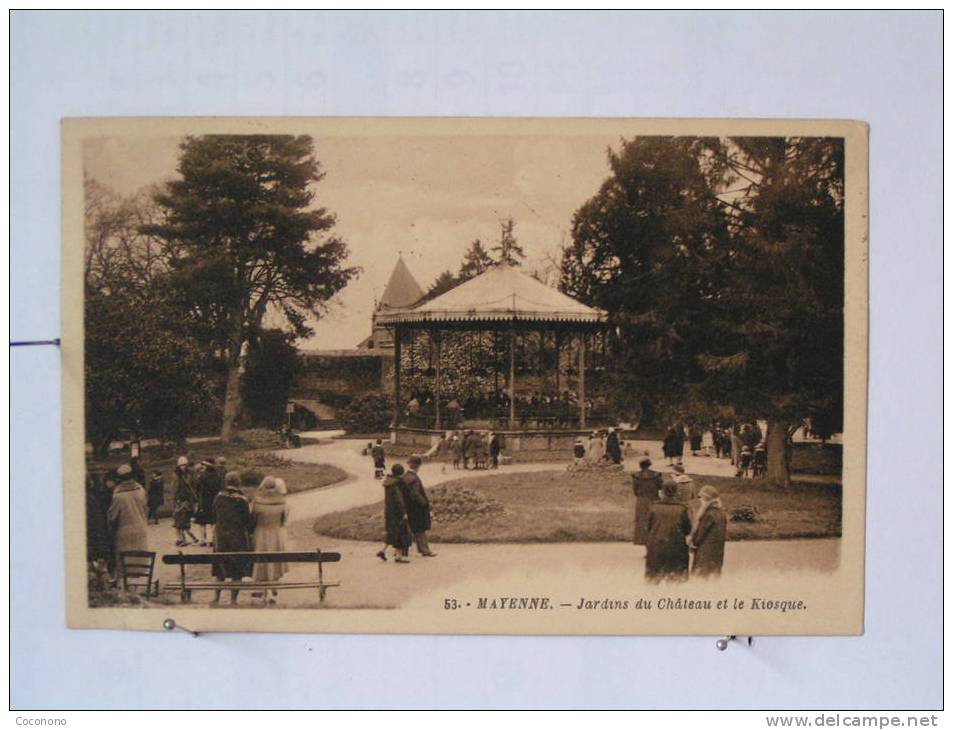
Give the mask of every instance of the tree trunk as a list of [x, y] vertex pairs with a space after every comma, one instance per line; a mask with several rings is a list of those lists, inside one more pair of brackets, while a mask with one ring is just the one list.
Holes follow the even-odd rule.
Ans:
[[242, 379], [244, 372], [245, 319], [243, 308], [232, 313], [231, 323], [231, 332], [228, 349], [228, 370], [221, 433], [221, 442], [226, 443], [230, 442], [237, 430], [243, 409], [243, 402], [241, 388]]
[[791, 450], [791, 443], [788, 437], [788, 423], [781, 421], [768, 421], [766, 438], [767, 458], [767, 479], [779, 487], [787, 488], [791, 486], [790, 472]]
[[221, 439], [223, 443], [229, 443], [238, 428], [238, 422], [242, 409], [241, 384], [241, 371], [240, 360], [229, 364], [223, 412], [223, 419], [221, 431]]

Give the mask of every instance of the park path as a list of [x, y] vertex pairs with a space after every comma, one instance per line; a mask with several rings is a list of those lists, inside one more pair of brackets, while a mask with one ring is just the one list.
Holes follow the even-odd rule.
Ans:
[[[434, 544], [438, 557], [430, 559], [411, 554], [411, 564], [401, 565], [380, 561], [375, 554], [382, 544], [326, 537], [313, 532], [314, 519], [322, 515], [378, 502], [384, 497], [381, 482], [373, 477], [371, 458], [360, 454], [367, 440], [332, 438], [334, 431], [304, 434], [319, 441], [296, 449], [276, 452], [281, 456], [300, 462], [333, 464], [351, 475], [337, 484], [289, 495], [290, 521], [288, 531], [289, 550], [320, 550], [341, 552], [342, 562], [328, 567], [325, 578], [342, 584], [329, 592], [324, 607], [390, 608], [417, 602], [433, 602], [479, 585], [481, 595], [525, 592], [530, 586], [563, 585], [567, 574], [573, 576], [572, 589], [563, 597], [573, 601], [584, 592], [606, 591], [606, 585], [635, 590], [642, 586], [644, 548], [622, 543], [487, 544]], [[833, 571], [839, 563], [839, 540], [735, 541], [726, 545], [725, 574], [775, 573], [779, 570]], [[450, 479], [466, 479], [489, 475], [487, 471], [455, 471], [442, 462], [423, 463], [419, 473], [428, 489]], [[732, 476], [732, 468], [725, 460], [687, 455], [684, 463], [689, 473]], [[657, 470], [667, 470], [657, 443], [632, 442], [629, 449], [627, 470], [632, 470], [642, 454], [647, 451]], [[167, 520], [158, 526], [150, 526], [150, 544], [158, 553], [175, 552], [173, 531]], [[296, 590], [280, 594], [278, 607], [318, 607], [316, 597], [312, 591]], [[563, 461], [507, 465], [505, 472], [551, 471], [566, 468]], [[311, 565], [291, 566], [285, 580], [311, 580], [314, 574]], [[159, 566], [162, 582], [176, 579], [176, 574], [166, 566]], [[242, 593], [240, 605], [260, 605], [260, 601]], [[196, 606], [205, 603], [211, 594], [198, 594]]]

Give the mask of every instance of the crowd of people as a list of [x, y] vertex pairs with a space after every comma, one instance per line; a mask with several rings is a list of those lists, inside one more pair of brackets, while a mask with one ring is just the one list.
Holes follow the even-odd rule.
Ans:
[[573, 445], [573, 455], [572, 467], [577, 468], [605, 463], [618, 465], [622, 463], [626, 445], [623, 439], [621, 430], [614, 427], [610, 427], [606, 429], [592, 431], [586, 442], [580, 437], [576, 439]]
[[652, 463], [648, 457], [640, 461], [640, 470], [632, 475], [632, 487], [636, 499], [633, 543], [646, 546], [645, 563], [645, 576], [648, 581], [675, 580], [687, 580], [690, 574], [697, 577], [711, 577], [720, 575], [724, 559], [724, 547], [727, 531], [727, 518], [717, 490], [707, 484], [697, 490], [694, 480], [686, 474], [683, 466], [675, 465], [667, 476], [651, 469]]
[[[243, 493], [239, 471], [229, 471], [224, 457], [192, 463], [183, 455], [175, 463], [172, 505], [172, 527], [175, 531], [177, 547], [195, 546], [212, 548], [214, 552], [270, 552], [286, 550], [286, 526], [289, 514], [287, 499], [288, 489], [283, 479], [265, 476], [250, 499]], [[154, 470], [147, 486], [145, 473], [136, 458], [105, 473], [88, 470], [86, 480], [87, 560], [107, 573], [113, 585], [121, 586], [123, 582], [123, 552], [150, 550], [148, 524], [159, 524], [159, 509], [165, 504], [165, 480], [160, 470]], [[250, 575], [255, 581], [277, 581], [288, 571], [285, 563], [256, 563], [246, 558], [233, 558], [213, 566], [213, 576], [226, 587], [226, 581], [237, 582]], [[251, 595], [274, 603], [278, 592], [273, 590], [270, 597], [260, 592]], [[239, 590], [231, 590], [231, 603], [237, 603]], [[213, 602], [220, 601], [221, 590], [216, 590]]]
[[669, 465], [681, 464], [687, 447], [693, 456], [704, 456], [729, 459], [736, 471], [736, 476], [746, 478], [757, 478], [765, 475], [767, 467], [767, 449], [761, 429], [757, 424], [745, 424], [723, 425], [717, 423], [707, 427], [700, 427], [696, 425], [677, 423], [668, 428], [662, 444], [664, 458], [668, 459]]

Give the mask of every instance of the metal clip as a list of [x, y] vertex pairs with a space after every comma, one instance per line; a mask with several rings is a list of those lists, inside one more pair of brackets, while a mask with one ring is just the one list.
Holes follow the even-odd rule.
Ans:
[[[735, 635], [730, 635], [716, 640], [716, 648], [720, 651], [725, 651], [729, 644], [729, 642], [737, 640], [739, 638]], [[753, 637], [749, 636], [745, 638], [747, 638], [747, 643], [749, 647], [753, 645]]]
[[177, 624], [175, 620], [171, 618], [166, 618], [162, 625], [165, 630], [170, 631], [177, 629], [190, 633], [194, 637], [198, 637], [200, 633]]

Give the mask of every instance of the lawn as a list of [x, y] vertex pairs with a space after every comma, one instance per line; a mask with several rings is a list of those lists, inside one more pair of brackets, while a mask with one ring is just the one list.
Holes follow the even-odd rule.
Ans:
[[[185, 454], [192, 462], [224, 456], [229, 470], [237, 470], [241, 475], [243, 490], [250, 497], [263, 477], [269, 475], [286, 480], [290, 494], [322, 487], [339, 482], [348, 477], [346, 472], [332, 465], [297, 462], [283, 458], [273, 452], [282, 446], [275, 438], [273, 445], [267, 439], [257, 438], [247, 438], [244, 443], [235, 443], [224, 445], [218, 440], [190, 444]], [[165, 480], [165, 500], [158, 513], [163, 517], [171, 515], [175, 486], [174, 465], [179, 454], [171, 456], [159, 453], [157, 449], [145, 448], [140, 460], [150, 479], [154, 469], [160, 469]], [[107, 471], [128, 462], [128, 456], [115, 454], [105, 461], [91, 462], [89, 466], [91, 471]]]
[[[507, 473], [450, 481], [429, 490], [434, 524], [429, 538], [436, 542], [557, 542], [628, 541], [632, 539], [634, 499], [627, 474], [603, 470], [574, 474], [563, 471]], [[728, 515], [740, 507], [753, 507], [757, 518], [751, 522], [729, 521], [728, 540], [824, 537], [840, 537], [841, 516], [841, 486], [803, 482], [785, 492], [758, 481], [721, 477], [695, 476], [699, 484], [710, 484], [719, 490]], [[315, 532], [330, 537], [378, 541], [383, 535], [383, 502], [319, 517], [314, 526]]]

